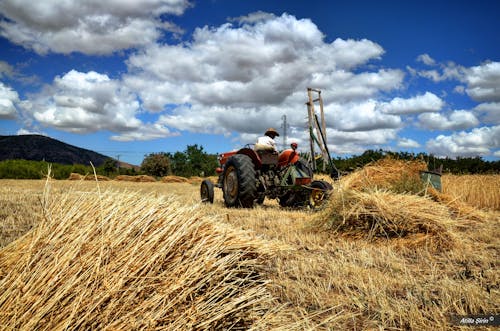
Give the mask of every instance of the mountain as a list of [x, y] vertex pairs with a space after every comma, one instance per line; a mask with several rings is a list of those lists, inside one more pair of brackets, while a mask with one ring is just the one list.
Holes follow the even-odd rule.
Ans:
[[15, 136], [0, 136], [0, 161], [12, 159], [21, 159], [39, 161], [45, 160], [46, 162], [65, 164], [78, 164], [89, 165], [91, 161], [94, 166], [100, 166], [110, 157], [85, 149], [70, 145], [49, 137], [40, 135], [17, 135]]

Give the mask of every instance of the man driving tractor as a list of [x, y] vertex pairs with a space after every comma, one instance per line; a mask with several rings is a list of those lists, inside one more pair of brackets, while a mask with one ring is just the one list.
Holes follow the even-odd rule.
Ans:
[[276, 142], [274, 140], [275, 137], [279, 136], [279, 133], [273, 128], [269, 128], [265, 133], [265, 135], [258, 138], [257, 142], [254, 149], [257, 151], [265, 151], [263, 150], [275, 151], [277, 152]]

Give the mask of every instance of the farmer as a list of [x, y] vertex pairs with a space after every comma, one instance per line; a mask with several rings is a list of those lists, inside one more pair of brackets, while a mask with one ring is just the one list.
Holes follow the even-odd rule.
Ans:
[[279, 133], [273, 128], [269, 128], [265, 133], [265, 135], [258, 138], [257, 142], [255, 146], [255, 150], [266, 150], [275, 151], [277, 152], [276, 142], [274, 140], [275, 137], [279, 136]]

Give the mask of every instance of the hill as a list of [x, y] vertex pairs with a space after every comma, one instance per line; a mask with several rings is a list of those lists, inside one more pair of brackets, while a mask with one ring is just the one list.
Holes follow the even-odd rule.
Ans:
[[44, 161], [63, 164], [82, 164], [87, 165], [91, 162], [96, 166], [102, 165], [109, 157], [92, 151], [74, 146], [46, 136], [38, 135], [18, 135], [14, 136], [0, 136], [0, 161], [7, 160], [20, 159], [38, 161]]

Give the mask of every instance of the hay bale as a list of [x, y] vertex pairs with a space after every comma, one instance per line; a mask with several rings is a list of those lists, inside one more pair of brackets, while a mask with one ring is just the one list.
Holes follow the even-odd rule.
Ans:
[[138, 193], [103, 192], [95, 195], [73, 193], [48, 203], [45, 207], [47, 217], [35, 230], [0, 251], [0, 325], [8, 330], [108, 329], [119, 330], [132, 329], [205, 330], [228, 329], [270, 329], [264, 324], [275, 318], [279, 324], [279, 307], [268, 291], [262, 261], [271, 257], [273, 247], [232, 228], [223, 228], [213, 219], [204, 217], [201, 209], [182, 205], [175, 200]]
[[134, 176], [137, 180], [135, 181], [140, 182], [156, 182], [156, 179], [154, 177], [146, 175], [137, 175], [139, 176]]
[[194, 184], [200, 184], [203, 180], [204, 178], [196, 176], [193, 176], [188, 179], [188, 181], [189, 183]]
[[82, 180], [82, 178], [83, 176], [77, 173], [71, 173], [69, 177], [68, 176], [68, 180]]
[[382, 190], [376, 190], [367, 192], [348, 189], [335, 192], [331, 197], [326, 208], [316, 216], [315, 223], [338, 233], [357, 238], [364, 238], [368, 240], [374, 240], [378, 238], [401, 238], [418, 234], [423, 234], [433, 242], [434, 248], [440, 250], [453, 247], [453, 240], [449, 227], [453, 225], [448, 208], [427, 197], [423, 197], [409, 194], [399, 194]]
[[190, 181], [187, 178], [179, 176], [169, 175], [170, 176], [165, 176], [161, 178], [161, 182], [166, 183], [186, 183]]
[[115, 180], [119, 181], [138, 182], [156, 182], [156, 180], [154, 177], [146, 175], [128, 176], [130, 175], [120, 175], [115, 177]]
[[84, 176], [84, 178], [82, 179], [89, 181], [108, 181], [111, 179], [105, 176], [101, 175], [87, 174], [89, 175]]

